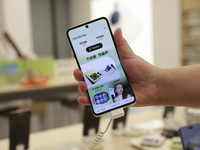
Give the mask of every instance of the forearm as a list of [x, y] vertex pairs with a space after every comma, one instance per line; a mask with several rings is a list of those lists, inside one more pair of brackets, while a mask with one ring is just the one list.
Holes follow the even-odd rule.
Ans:
[[200, 65], [194, 65], [192, 66], [188, 66], [176, 68], [168, 69], [160, 69], [158, 75], [157, 85], [158, 99], [158, 104], [160, 105], [173, 106], [183, 106], [200, 107]]

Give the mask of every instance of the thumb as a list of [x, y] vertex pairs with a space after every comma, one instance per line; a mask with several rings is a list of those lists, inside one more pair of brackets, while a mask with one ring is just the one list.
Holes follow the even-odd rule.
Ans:
[[132, 59], [135, 55], [131, 48], [128, 44], [127, 42], [122, 35], [122, 31], [121, 28], [117, 28], [114, 33], [114, 38], [117, 48], [119, 54], [121, 59]]

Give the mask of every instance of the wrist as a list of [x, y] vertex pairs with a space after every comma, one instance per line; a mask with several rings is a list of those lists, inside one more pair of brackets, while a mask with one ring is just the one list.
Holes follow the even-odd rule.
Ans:
[[171, 81], [170, 80], [170, 75], [168, 71], [166, 70], [168, 69], [164, 69], [158, 68], [157, 75], [157, 80], [156, 84], [157, 90], [157, 105], [166, 105], [166, 101], [167, 103], [166, 99], [168, 99], [169, 89], [172, 88], [173, 85]]

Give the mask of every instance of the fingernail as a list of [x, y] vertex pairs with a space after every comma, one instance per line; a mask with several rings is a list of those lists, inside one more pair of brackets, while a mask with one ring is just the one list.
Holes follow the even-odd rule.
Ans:
[[119, 28], [119, 32], [120, 36], [124, 36], [122, 34], [122, 30], [123, 29]]

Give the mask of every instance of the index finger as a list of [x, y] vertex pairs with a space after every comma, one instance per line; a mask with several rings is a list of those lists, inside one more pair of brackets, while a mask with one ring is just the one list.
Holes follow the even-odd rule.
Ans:
[[81, 70], [79, 69], [75, 69], [73, 72], [74, 77], [76, 81], [81, 82], [79, 81], [83, 81], [83, 74]]

